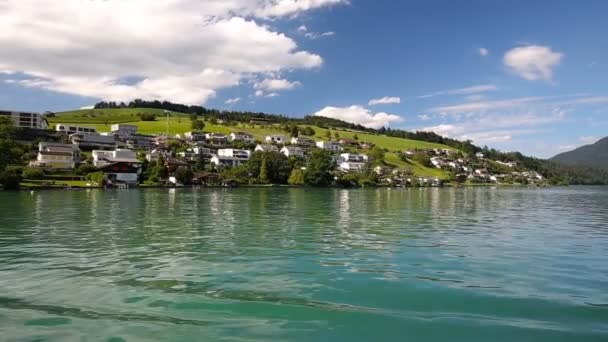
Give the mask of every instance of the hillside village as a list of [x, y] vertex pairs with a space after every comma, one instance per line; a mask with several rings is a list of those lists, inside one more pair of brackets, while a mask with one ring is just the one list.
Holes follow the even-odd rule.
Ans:
[[[402, 187], [413, 186], [441, 186], [446, 183], [459, 184], [544, 184], [544, 178], [536, 172], [524, 169], [516, 163], [489, 159], [483, 153], [467, 154], [452, 148], [417, 148], [391, 151], [399, 160], [393, 163], [386, 162], [388, 149], [358, 138], [356, 133], [351, 137], [342, 137], [336, 132], [332, 135], [328, 130], [323, 138], [313, 136], [311, 127], [285, 126], [282, 134], [269, 134], [258, 138], [250, 133], [235, 129], [228, 134], [205, 130], [205, 121], [191, 117], [191, 131], [179, 134], [139, 134], [137, 125], [126, 123], [111, 124], [108, 132], [99, 132], [91, 126], [72, 123], [57, 123], [50, 125], [43, 116], [37, 117], [35, 113], [28, 113], [31, 117], [28, 128], [46, 133], [33, 134], [34, 138], [28, 142], [35, 145], [36, 150], [23, 173], [24, 183], [30, 186], [52, 186], [70, 178], [72, 186], [105, 187], [167, 186], [195, 185], [200, 186], [233, 186], [251, 184], [280, 184], [326, 186], [355, 186], [376, 185]], [[416, 164], [439, 171], [435, 177], [417, 175], [414, 171]], [[263, 118], [252, 118], [248, 124], [253, 128], [273, 125]], [[17, 126], [24, 120], [12, 120]], [[13, 119], [24, 114], [12, 114]]]

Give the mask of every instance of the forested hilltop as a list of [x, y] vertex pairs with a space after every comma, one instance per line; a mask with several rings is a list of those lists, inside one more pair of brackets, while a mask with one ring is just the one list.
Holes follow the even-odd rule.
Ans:
[[587, 184], [591, 185], [608, 184], [608, 171], [593, 167], [565, 163], [560, 160], [547, 160], [526, 156], [518, 152], [503, 152], [486, 146], [482, 147], [474, 145], [470, 140], [462, 141], [441, 136], [433, 132], [419, 131], [412, 132], [400, 129], [383, 128], [379, 129], [368, 128], [361, 125], [319, 116], [306, 116], [302, 118], [294, 118], [283, 115], [258, 112], [245, 112], [211, 109], [201, 106], [191, 106], [164, 101], [146, 101], [138, 99], [128, 103], [104, 102], [97, 103], [93, 108], [100, 109], [137, 108], [147, 108], [187, 114], [199, 116], [212, 121], [247, 123], [253, 120], [264, 120], [270, 124], [278, 124], [286, 126], [308, 125], [323, 128], [336, 128], [387, 136], [445, 145], [461, 151], [467, 155], [481, 153], [490, 159], [508, 163], [512, 162], [520, 165], [524, 168], [535, 171], [550, 180], [551, 184]]

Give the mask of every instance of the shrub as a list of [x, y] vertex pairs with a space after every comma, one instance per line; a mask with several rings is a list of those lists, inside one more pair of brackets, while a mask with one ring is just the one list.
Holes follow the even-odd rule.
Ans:
[[81, 175], [86, 175], [97, 171], [97, 168], [94, 166], [90, 164], [83, 164], [77, 169], [76, 174]]
[[104, 176], [103, 172], [100, 171], [98, 172], [89, 173], [86, 177], [87, 180], [100, 184], [103, 182], [104, 178]]
[[23, 178], [28, 179], [38, 180], [44, 178], [44, 172], [42, 169], [33, 167], [25, 167], [23, 170], [22, 174]]
[[156, 121], [156, 116], [153, 114], [147, 113], [143, 113], [139, 115], [141, 121]]

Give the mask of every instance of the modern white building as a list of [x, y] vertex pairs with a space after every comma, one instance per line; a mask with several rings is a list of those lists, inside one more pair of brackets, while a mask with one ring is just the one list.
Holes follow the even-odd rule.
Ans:
[[218, 149], [217, 154], [218, 156], [223, 157], [236, 158], [241, 159], [245, 161], [249, 160], [249, 159], [251, 155], [251, 151], [247, 150], [237, 149], [233, 149], [229, 148], [231, 149]]
[[69, 136], [73, 144], [77, 146], [80, 149], [90, 150], [94, 149], [107, 150], [113, 150], [116, 146], [116, 142], [114, 136], [110, 136], [95, 134], [76, 133]]
[[12, 119], [14, 126], [20, 128], [24, 128], [41, 129], [45, 130], [49, 127], [47, 121], [42, 114], [33, 112], [28, 112], [5, 110], [0, 110], [0, 116], [8, 117]]
[[338, 162], [338, 167], [341, 171], [348, 172], [360, 172], [364, 170], [370, 158], [366, 155], [360, 154], [344, 153], [340, 155]]
[[343, 149], [342, 148], [340, 143], [336, 141], [317, 141], [315, 145], [319, 148], [324, 149], [334, 152], [339, 152]]
[[44, 142], [40, 142], [38, 146], [39, 150], [36, 161], [31, 162], [30, 165], [40, 167], [54, 169], [73, 169], [78, 161], [79, 153], [77, 146], [70, 144], [64, 144]]
[[265, 141], [268, 143], [281, 144], [285, 144], [287, 141], [286, 137], [283, 135], [269, 135], [265, 137]]
[[287, 157], [294, 157], [303, 158], [305, 155], [305, 150], [302, 148], [298, 146], [285, 146], [279, 151]]
[[88, 127], [79, 126], [71, 124], [60, 124], [62, 123], [55, 125], [55, 129], [57, 132], [61, 132], [66, 134], [69, 135], [77, 133], [90, 134], [97, 134], [97, 133], [96, 129]]
[[254, 136], [248, 133], [242, 132], [232, 132], [228, 137], [229, 141], [233, 142], [236, 141], [242, 141], [245, 143], [250, 144], [254, 144], [255, 140]]

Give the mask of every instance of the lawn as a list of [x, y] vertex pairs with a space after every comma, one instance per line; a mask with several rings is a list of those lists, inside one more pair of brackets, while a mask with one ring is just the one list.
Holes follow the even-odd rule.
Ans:
[[87, 184], [93, 183], [89, 181], [82, 181], [50, 180], [36, 180], [24, 179], [20, 184], [21, 187], [35, 188], [38, 187], [52, 187], [63, 188], [67, 186], [76, 187], [96, 187], [94, 186], [87, 186]]
[[385, 154], [385, 162], [388, 164], [398, 168], [409, 168], [413, 171], [416, 176], [425, 177], [430, 177], [442, 179], [447, 179], [448, 177], [447, 173], [443, 170], [435, 168], [426, 167], [408, 158], [409, 163], [402, 161], [396, 153], [389, 153], [391, 152]]

